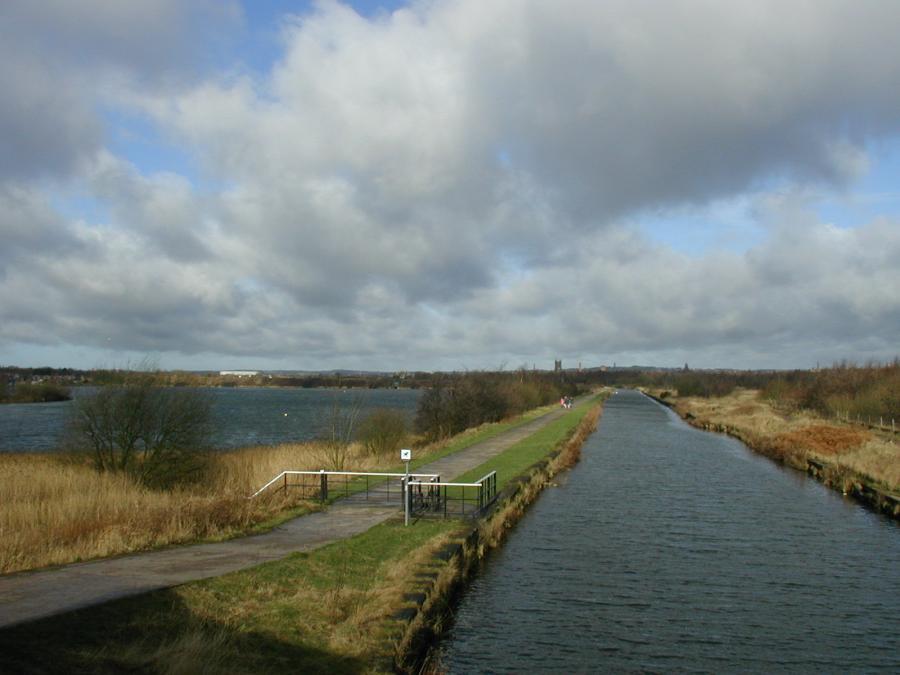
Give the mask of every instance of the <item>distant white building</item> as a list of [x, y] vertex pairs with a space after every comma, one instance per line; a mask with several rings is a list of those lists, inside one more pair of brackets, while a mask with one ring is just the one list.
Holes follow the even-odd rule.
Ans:
[[252, 377], [258, 375], [260, 371], [238, 370], [227, 370], [225, 371], [220, 371], [220, 376]]

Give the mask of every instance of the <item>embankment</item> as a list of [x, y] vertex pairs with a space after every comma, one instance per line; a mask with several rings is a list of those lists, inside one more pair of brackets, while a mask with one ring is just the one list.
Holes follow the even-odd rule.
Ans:
[[[646, 395], [672, 410], [693, 427], [707, 431], [726, 434], [739, 440], [754, 451], [784, 465], [803, 472], [871, 509], [896, 520], [900, 520], [900, 496], [873, 483], [870, 478], [848, 467], [821, 457], [813, 456], [802, 447], [790, 443], [791, 434], [764, 434], [750, 429], [741, 424], [740, 419], [727, 423], [696, 415], [673, 402], [644, 391]], [[834, 428], [833, 434], [840, 434], [842, 429]]]
[[412, 604], [400, 612], [409, 621], [395, 649], [393, 669], [401, 673], [428, 672], [436, 669], [432, 662], [433, 648], [452, 622], [453, 611], [462, 594], [487, 553], [501, 544], [507, 532], [522, 516], [527, 508], [558, 473], [571, 467], [579, 461], [582, 446], [589, 435], [596, 429], [602, 410], [602, 402], [588, 412], [572, 433], [543, 458], [506, 484], [490, 512], [460, 537], [437, 552], [434, 556], [447, 563], [439, 572], [423, 575], [420, 592], [409, 594], [408, 598]]

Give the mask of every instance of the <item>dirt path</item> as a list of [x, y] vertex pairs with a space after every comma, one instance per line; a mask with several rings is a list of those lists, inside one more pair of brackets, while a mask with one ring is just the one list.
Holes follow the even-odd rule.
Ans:
[[[324, 511], [306, 515], [287, 522], [266, 533], [217, 543], [191, 545], [69, 565], [49, 570], [0, 576], [0, 627], [21, 623], [115, 599], [228, 573], [284, 557], [294, 552], [308, 551], [338, 540], [356, 535], [400, 513], [399, 505], [365, 505], [337, 502]], [[560, 409], [454, 454], [417, 469], [424, 473], [439, 473], [446, 480], [460, 475], [498, 454], [560, 417], [565, 411]]]

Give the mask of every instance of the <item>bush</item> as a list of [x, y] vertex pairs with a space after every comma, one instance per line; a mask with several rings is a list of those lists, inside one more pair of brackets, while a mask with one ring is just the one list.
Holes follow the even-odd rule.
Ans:
[[198, 390], [175, 390], [156, 387], [144, 381], [125, 386], [101, 388], [96, 394], [78, 398], [73, 406], [70, 428], [70, 445], [74, 450], [88, 453], [97, 471], [119, 471], [127, 473], [143, 484], [154, 487], [166, 487], [196, 479], [204, 467], [204, 454], [211, 431], [211, 400]]
[[405, 415], [400, 411], [392, 409], [375, 409], [360, 423], [358, 438], [363, 444], [368, 455], [376, 456], [384, 456], [396, 451], [400, 448], [407, 435], [407, 425]]
[[557, 400], [563, 395], [576, 393], [574, 387], [555, 376], [525, 371], [518, 371], [514, 373], [498, 372], [492, 373], [484, 372], [450, 376], [436, 382], [424, 394], [420, 400], [415, 420], [416, 428], [429, 441], [441, 439], [487, 422], [496, 422], [538, 406], [547, 404]]
[[60, 385], [49, 383], [29, 384], [31, 383], [19, 383], [10, 391], [6, 391], [6, 396], [11, 402], [22, 403], [57, 402], [71, 400], [71, 395], [68, 388]]

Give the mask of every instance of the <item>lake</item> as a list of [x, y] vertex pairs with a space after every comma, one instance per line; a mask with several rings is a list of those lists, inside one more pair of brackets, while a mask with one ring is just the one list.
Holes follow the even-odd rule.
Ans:
[[[238, 388], [202, 388], [211, 398], [215, 432], [211, 443], [218, 448], [232, 448], [253, 445], [268, 445], [313, 439], [321, 433], [335, 405], [348, 410], [359, 404], [361, 417], [376, 408], [391, 408], [403, 410], [412, 420], [422, 391], [407, 389], [326, 389], [242, 387]], [[0, 405], [0, 452], [49, 451], [57, 449], [63, 436], [72, 405], [70, 401], [60, 403]], [[72, 389], [75, 397], [90, 395], [96, 389], [86, 387]]]

